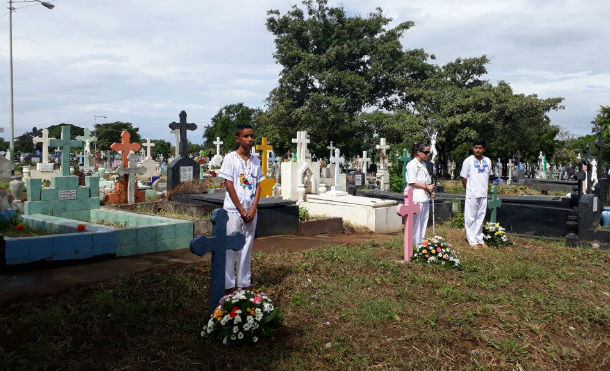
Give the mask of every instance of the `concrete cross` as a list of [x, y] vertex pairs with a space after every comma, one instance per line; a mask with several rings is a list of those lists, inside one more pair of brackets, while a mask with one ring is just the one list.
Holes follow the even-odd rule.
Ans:
[[333, 155], [333, 151], [334, 151], [336, 147], [334, 147], [333, 142], [334, 141], [330, 141], [330, 145], [326, 147], [326, 148], [330, 150], [330, 154], [329, 157], [330, 159]]
[[170, 129], [175, 130], [179, 130], [180, 140], [180, 147], [179, 154], [182, 158], [187, 156], [187, 149], [188, 145], [187, 136], [187, 130], [193, 130], [197, 129], [197, 125], [193, 123], [187, 123], [187, 115], [184, 110], [179, 113], [180, 123], [173, 122], [169, 124]]
[[405, 203], [397, 205], [396, 211], [398, 215], [403, 217], [405, 227], [404, 228], [404, 239], [403, 243], [404, 249], [404, 261], [409, 262], [413, 254], [413, 240], [414, 236], [413, 231], [415, 215], [420, 212], [420, 203], [413, 203], [413, 189], [410, 187], [406, 187], [403, 195]]
[[368, 157], [368, 155], [367, 151], [363, 151], [363, 156], [359, 161], [361, 162], [364, 174], [367, 174], [368, 167], [368, 163], [372, 160]]
[[265, 177], [267, 176], [268, 164], [268, 152], [274, 149], [271, 145], [268, 145], [267, 137], [262, 137], [262, 141], [260, 145], [256, 145], [256, 149], [261, 151], [261, 164], [262, 172]]
[[136, 157], [135, 153], [131, 153], [128, 157], [128, 162], [129, 166], [127, 167], [122, 166], [117, 168], [117, 173], [121, 176], [128, 175], [127, 185], [128, 184], [127, 194], [128, 204], [135, 204], [135, 190], [137, 178], [136, 175], [143, 175], [146, 171], [146, 167], [137, 167]]
[[127, 168], [128, 164], [128, 158], [130, 151], [138, 152], [142, 146], [138, 143], [130, 143], [130, 134], [127, 130], [123, 130], [121, 134], [121, 143], [114, 143], [109, 147], [113, 150], [117, 152], [121, 151], [122, 157], [122, 166]]
[[297, 138], [292, 138], [292, 143], [296, 143], [297, 145], [297, 150], [296, 154], [297, 158], [296, 161], [306, 162], [305, 161], [305, 154], [307, 151], [307, 144], [311, 142], [310, 141], [307, 135], [307, 131], [297, 131]]
[[211, 277], [209, 301], [210, 312], [212, 312], [224, 295], [225, 284], [226, 254], [227, 250], [231, 250], [238, 251], [242, 249], [245, 243], [245, 236], [237, 231], [227, 236], [226, 229], [226, 225], [229, 218], [226, 210], [222, 209], [215, 209], [211, 215], [212, 229], [212, 237], [199, 236], [193, 239], [190, 243], [190, 251], [199, 256], [204, 256], [207, 252], [211, 252]]
[[334, 180], [335, 184], [332, 188], [333, 191], [344, 191], [343, 187], [340, 184], [340, 164], [344, 163], [345, 161], [343, 157], [340, 157], [340, 149], [336, 148], [335, 149], [335, 154], [334, 156], [330, 158], [330, 162], [335, 164], [335, 173]]
[[406, 168], [408, 163], [411, 159], [408, 153], [407, 149], [403, 149], [402, 154], [403, 155], [399, 157], [399, 160], [403, 162], [402, 170], [402, 174], [403, 190], [406, 186]]
[[61, 139], [49, 139], [49, 145], [55, 147], [61, 147], [61, 170], [62, 176], [70, 176], [70, 151], [72, 147], [82, 147], [83, 145], [82, 141], [78, 140], [70, 140], [70, 126], [62, 126]]
[[497, 212], [497, 208], [498, 208], [502, 205], [502, 201], [497, 196], [497, 189], [496, 185], [491, 187], [492, 199], [488, 201], [487, 207], [492, 210], [491, 211], [490, 219], [490, 223], [496, 223]]
[[147, 138], [147, 142], [142, 145], [146, 147], [146, 158], [148, 159], [152, 159], [151, 152], [151, 147], [153, 147], [156, 145], [150, 141], [150, 138]]
[[390, 147], [390, 146], [386, 144], [386, 138], [380, 138], [380, 144], [376, 145], [376, 149], [380, 150], [380, 169], [386, 169], [388, 165], [386, 152]]
[[509, 160], [507, 164], [508, 177], [507, 184], [512, 184], [512, 171], [513, 169], [515, 164], [513, 164], [512, 159], [509, 159]]
[[221, 138], [217, 137], [216, 136], [216, 141], [215, 141], [212, 143], [216, 145], [216, 155], [220, 155], [220, 144], [221, 146], [224, 142], [219, 139]]
[[[42, 163], [46, 164], [47, 162], [48, 164], [48, 148], [49, 144], [48, 129], [46, 129], [46, 128], [42, 130], [42, 137], [34, 137], [33, 140], [36, 143], [42, 143]], [[78, 137], [75, 139], [79, 139]]]
[[91, 143], [97, 140], [97, 137], [89, 135], [91, 134], [89, 129], [85, 127], [84, 131], [84, 135], [82, 136], [76, 136], [76, 139], [80, 140], [84, 142], [84, 150], [87, 155], [91, 153], [90, 146]]

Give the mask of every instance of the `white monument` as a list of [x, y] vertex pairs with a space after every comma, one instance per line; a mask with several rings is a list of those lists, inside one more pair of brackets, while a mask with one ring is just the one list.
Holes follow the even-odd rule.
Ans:
[[223, 157], [220, 153], [220, 147], [224, 142], [219, 139], [221, 138], [217, 137], [215, 141], [212, 143], [216, 145], [216, 153], [213, 157], [209, 162], [210, 166], [220, 167], [222, 165]]
[[159, 165], [156, 161], [152, 159], [151, 152], [151, 148], [156, 145], [150, 141], [148, 137], [146, 142], [141, 145], [146, 148], [146, 159], [142, 161], [141, 165], [146, 169], [143, 176], [149, 178], [155, 176], [160, 176]]
[[87, 127], [84, 130], [84, 135], [82, 136], [76, 136], [76, 139], [84, 142], [84, 168], [85, 170], [89, 170], [93, 169], [93, 166], [91, 166], [90, 161], [91, 152], [90, 145], [93, 142], [97, 140], [97, 137], [93, 136], [90, 135], [90, 131]]
[[340, 150], [337, 148], [335, 148], [335, 154], [330, 159], [331, 163], [333, 163], [335, 167], [335, 171], [334, 178], [335, 184], [331, 188], [330, 194], [337, 195], [346, 194], [344, 186], [340, 182], [340, 165], [345, 162], [344, 158], [340, 156]]
[[297, 139], [292, 139], [292, 142], [297, 144], [296, 158], [296, 162], [285, 162], [281, 163], [281, 194], [283, 199], [290, 199], [299, 202], [303, 202], [305, 198], [305, 194], [316, 194], [319, 192], [320, 178], [320, 167], [318, 162], [312, 162], [308, 155], [307, 145], [310, 141], [306, 131], [297, 131]]
[[390, 187], [390, 182], [389, 167], [392, 164], [388, 162], [387, 150], [391, 147], [386, 143], [386, 138], [380, 138], [380, 144], [376, 145], [376, 149], [378, 149], [380, 158], [379, 164], [376, 176], [380, 184], [380, 191], [389, 191]]

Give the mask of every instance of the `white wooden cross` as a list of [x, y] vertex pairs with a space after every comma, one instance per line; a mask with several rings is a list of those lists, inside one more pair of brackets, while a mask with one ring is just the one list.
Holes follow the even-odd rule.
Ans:
[[180, 130], [178, 129], [173, 129], [175, 130], [171, 130], [171, 133], [175, 135], [175, 158], [178, 158], [179, 156], [180, 137]]
[[152, 159], [151, 154], [151, 147], [153, 147], [156, 145], [150, 141], [150, 138], [147, 138], [147, 142], [142, 145], [146, 147], [146, 158], [148, 159]]
[[507, 184], [512, 184], [512, 171], [513, 169], [515, 164], [513, 164], [512, 159], [509, 159], [509, 160], [507, 164], [508, 177]]
[[216, 155], [220, 155], [220, 146], [225, 143], [219, 139], [221, 138], [217, 137], [216, 136], [216, 140], [212, 143], [216, 145]]
[[340, 184], [340, 164], [344, 163], [344, 158], [340, 157], [340, 150], [337, 148], [335, 148], [335, 156], [330, 158], [330, 162], [335, 164], [335, 185], [330, 189], [333, 191], [340, 192], [344, 191], [343, 187]]
[[310, 141], [307, 136], [307, 131], [297, 131], [297, 138], [292, 138], [292, 143], [296, 143], [297, 145], [297, 162], [305, 162], [305, 154], [307, 151], [307, 144], [311, 142]]
[[386, 169], [389, 165], [387, 158], [386, 152], [390, 147], [390, 146], [386, 144], [386, 138], [380, 138], [380, 144], [376, 145], [376, 149], [380, 150], [380, 170], [382, 170]]
[[41, 144], [42, 142], [42, 163], [48, 163], [48, 128], [47, 130], [46, 128], [42, 130], [42, 137], [34, 137], [33, 140], [36, 143], [40, 142]]
[[363, 157], [359, 159], [360, 162], [362, 166], [363, 172], [365, 174], [367, 174], [368, 167], [368, 163], [372, 160], [368, 157], [368, 155], [367, 151], [363, 151]]
[[330, 150], [329, 159], [333, 156], [333, 152], [336, 147], [334, 147], [333, 142], [334, 141], [330, 141], [330, 145], [326, 147], [326, 148]]
[[128, 155], [128, 167], [121, 166], [117, 168], [117, 173], [121, 176], [128, 175], [128, 195], [127, 193], [128, 200], [128, 204], [135, 204], [135, 184], [137, 180], [136, 175], [143, 175], [146, 171], [146, 167], [137, 167], [137, 163], [135, 154], [133, 152]]

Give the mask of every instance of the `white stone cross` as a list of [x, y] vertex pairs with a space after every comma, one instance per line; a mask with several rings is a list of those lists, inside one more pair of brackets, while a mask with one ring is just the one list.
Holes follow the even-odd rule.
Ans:
[[380, 150], [381, 151], [380, 156], [380, 170], [386, 169], [389, 165], [387, 159], [386, 151], [390, 148], [390, 146], [386, 144], [386, 138], [380, 138], [380, 144], [376, 145], [376, 149]]
[[307, 144], [311, 142], [310, 141], [307, 136], [307, 131], [297, 131], [297, 138], [292, 138], [292, 143], [296, 143], [297, 145], [297, 162], [305, 162], [305, 155], [307, 151]]
[[330, 145], [326, 147], [326, 148], [330, 150], [329, 158], [331, 158], [333, 156], [333, 152], [336, 147], [334, 147], [333, 142], [334, 141], [330, 141]]
[[255, 147], [254, 145], [251, 149], [251, 153], [250, 151], [251, 156], [255, 156], [258, 157], [259, 155], [256, 151]]
[[147, 138], [147, 142], [142, 145], [146, 147], [146, 157], [147, 159], [151, 159], [151, 147], [153, 147], [156, 145], [150, 141], [150, 138]]
[[87, 127], [84, 130], [84, 135], [82, 136], [76, 136], [76, 139], [79, 140], [83, 141], [85, 146], [84, 147], [85, 154], [88, 155], [91, 153], [90, 147], [90, 143], [96, 141], [98, 137], [92, 136], [90, 135], [90, 131]]
[[362, 158], [358, 159], [361, 164], [363, 171], [364, 174], [366, 174], [368, 169], [368, 164], [371, 160], [368, 156], [368, 155], [367, 151], [363, 151], [363, 155]]
[[339, 184], [340, 182], [340, 164], [344, 163], [344, 158], [340, 156], [340, 150], [337, 148], [335, 148], [335, 154], [334, 156], [330, 158], [331, 163], [335, 163], [335, 185], [330, 189], [333, 191], [340, 192], [344, 191], [343, 187]]
[[513, 164], [512, 159], [509, 159], [508, 163], [507, 164], [508, 177], [507, 184], [511, 184], [512, 182], [512, 171], [514, 167], [515, 164]]
[[136, 175], [143, 175], [146, 171], [146, 167], [137, 167], [137, 163], [135, 154], [133, 152], [128, 155], [128, 168], [121, 166], [117, 168], [117, 173], [121, 176], [128, 175], [128, 195], [128, 204], [135, 204], [135, 185], [137, 180]]
[[212, 143], [216, 145], [216, 155], [220, 155], [220, 146], [225, 143], [219, 139], [221, 138], [217, 137], [216, 136], [216, 141], [215, 141]]
[[448, 166], [448, 170], [450, 177], [451, 180], [453, 180], [455, 168], [456, 168], [456, 165], [454, 161], [449, 161]]
[[36, 143], [40, 142], [41, 144], [42, 142], [42, 163], [48, 163], [48, 138], [49, 140], [48, 133], [48, 128], [47, 130], [46, 128], [42, 130], [42, 137], [34, 137], [33, 140]]
[[175, 135], [175, 158], [178, 158], [179, 156], [180, 137], [180, 130], [178, 129], [173, 129], [175, 130], [171, 130], [171, 133]]

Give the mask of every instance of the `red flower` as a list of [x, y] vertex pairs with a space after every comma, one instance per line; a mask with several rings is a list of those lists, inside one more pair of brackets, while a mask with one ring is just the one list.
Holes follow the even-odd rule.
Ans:
[[240, 310], [236, 307], [235, 307], [230, 311], [229, 315], [232, 319], [233, 318], [237, 316], [237, 311]]
[[24, 230], [25, 228], [24, 224], [20, 223], [19, 223], [15, 226], [15, 230], [20, 231], [20, 230]]
[[86, 225], [84, 224], [78, 224], [77, 227], [77, 231], [80, 232], [86, 231]]
[[441, 248], [439, 247], [437, 247], [436, 250], [439, 254], [441, 252]]

